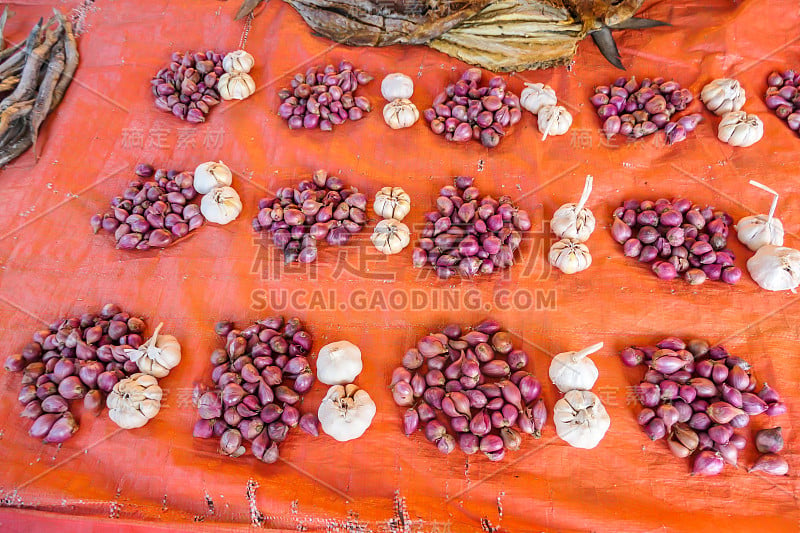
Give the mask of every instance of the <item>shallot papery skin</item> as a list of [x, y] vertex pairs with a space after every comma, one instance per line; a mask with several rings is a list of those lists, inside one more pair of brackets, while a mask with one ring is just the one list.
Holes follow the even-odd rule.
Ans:
[[[740, 464], [740, 451], [746, 447], [748, 437], [740, 431], [749, 427], [753, 418], [763, 413], [769, 416], [782, 414], [786, 409], [777, 392], [765, 384], [756, 395], [756, 381], [749, 363], [743, 358], [733, 355], [722, 345], [712, 345], [701, 339], [682, 340], [676, 337], [668, 337], [650, 346], [631, 346], [621, 350], [620, 357], [625, 366], [649, 366], [635, 390], [636, 396], [643, 408], [637, 414], [637, 422], [648, 437], [653, 440], [666, 438], [668, 447], [676, 457], [691, 459], [693, 474], [707, 476], [719, 474], [726, 463]], [[780, 426], [759, 430], [755, 435], [755, 444], [758, 451], [764, 454], [751, 471], [782, 475], [788, 467], [783, 459], [776, 455], [784, 446]]]
[[260, 320], [239, 331], [232, 322], [222, 321], [215, 324], [215, 332], [224, 340], [223, 347], [212, 351], [209, 361], [214, 365], [211, 375], [212, 387], [202, 386], [197, 389], [197, 408], [200, 419], [195, 425], [193, 433], [196, 438], [220, 437], [219, 452], [230, 457], [240, 457], [250, 447], [251, 453], [261, 461], [271, 463], [278, 460], [278, 444], [286, 439], [292, 429], [297, 427], [311, 436], [319, 436], [319, 422], [313, 413], [302, 413], [301, 395], [309, 391], [314, 383], [314, 376], [308, 358], [312, 348], [312, 339], [298, 318], [287, 319], [277, 316]]
[[788, 464], [784, 458], [774, 453], [767, 453], [759, 457], [754, 464], [748, 471], [749, 473], [758, 472], [762, 472], [766, 474], [778, 476], [788, 475], [789, 469]]
[[[524, 445], [525, 434], [539, 439], [547, 419], [547, 409], [541, 396], [542, 386], [533, 374], [523, 369], [530, 358], [526, 352], [513, 346], [513, 336], [502, 329], [497, 320], [487, 319], [470, 329], [454, 324], [447, 325], [440, 331], [422, 336], [414, 348], [407, 351], [400, 365], [391, 372], [390, 385], [395, 403], [405, 408], [401, 416], [403, 433], [411, 439], [418, 430], [443, 453], [449, 454], [457, 447], [467, 454], [482, 452], [490, 461], [501, 461], [507, 451], [515, 451]], [[458, 178], [455, 185], [465, 190], [471, 188], [471, 180]], [[478, 195], [476, 190], [465, 192], [465, 196]]]

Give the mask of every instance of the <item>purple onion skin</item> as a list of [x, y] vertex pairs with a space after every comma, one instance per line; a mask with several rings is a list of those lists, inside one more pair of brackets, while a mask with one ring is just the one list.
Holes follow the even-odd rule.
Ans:
[[787, 475], [789, 471], [789, 467], [788, 464], [784, 458], [774, 453], [768, 453], [759, 457], [754, 464], [747, 472], [760, 472], [771, 475], [782, 476]]
[[317, 437], [319, 434], [319, 423], [315, 415], [311, 413], [306, 413], [300, 417], [299, 426], [303, 431], [312, 436]]
[[48, 443], [59, 444], [64, 442], [70, 438], [78, 429], [78, 425], [73, 416], [68, 412], [62, 414], [60, 418], [55, 422], [43, 440], [44, 443]]
[[60, 415], [56, 413], [45, 413], [36, 418], [29, 431], [30, 436], [38, 439], [46, 436], [55, 423], [60, 417]]
[[693, 462], [692, 475], [701, 476], [711, 476], [718, 475], [722, 470], [724, 466], [724, 462], [722, 458], [718, 453], [708, 450], [703, 450], [696, 455]]

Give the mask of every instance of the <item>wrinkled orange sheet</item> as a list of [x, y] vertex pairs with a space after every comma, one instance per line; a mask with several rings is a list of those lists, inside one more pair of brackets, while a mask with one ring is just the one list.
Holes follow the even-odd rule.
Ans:
[[[746, 276], [738, 286], [659, 282], [647, 269], [624, 257], [608, 232], [611, 211], [625, 197], [683, 196], [727, 210], [736, 218], [768, 210], [769, 198], [746, 182], [754, 178], [783, 192], [779, 206], [790, 246], [800, 247], [800, 187], [797, 180], [798, 138], [762, 103], [766, 76], [773, 68], [800, 67], [798, 4], [768, 0], [647, 2], [642, 15], [671, 22], [672, 28], [617, 34], [629, 75], [672, 77], [696, 92], [713, 77], [736, 76], [748, 91], [747, 110], [761, 115], [766, 131], [763, 141], [749, 149], [733, 149], [715, 140], [718, 119], [704, 110], [705, 121], [687, 141], [666, 149], [652, 141], [604, 143], [588, 99], [593, 87], [620, 76], [586, 40], [571, 67], [508, 76], [510, 87], [520, 93], [524, 81], [550, 83], [576, 118], [570, 133], [542, 142], [529, 113], [496, 150], [444, 142], [420, 122], [409, 130], [391, 131], [381, 122], [379, 80], [392, 70], [409, 73], [416, 81], [415, 101], [421, 109], [466, 66], [427, 48], [347, 49], [311, 35], [299, 16], [286, 4], [273, 0], [255, 21], [247, 47], [256, 57], [257, 95], [213, 109], [208, 122], [197, 128], [154, 110], [148, 82], [175, 49], [235, 49], [242, 26], [232, 20], [238, 1], [97, 1], [80, 44], [81, 65], [63, 103], [44, 128], [40, 161], [27, 154], [0, 172], [3, 202], [0, 218], [0, 336], [6, 354], [20, 349], [39, 324], [115, 301], [146, 318], [151, 329], [160, 322], [183, 343], [184, 361], [162, 384], [169, 394], [159, 417], [140, 430], [119, 431], [107, 417], [80, 416], [81, 430], [62, 447], [41, 444], [27, 435], [29, 423], [18, 418], [19, 376], [0, 371], [0, 529], [7, 531], [246, 530], [252, 521], [245, 487], [250, 478], [259, 483], [254, 502], [272, 530], [397, 531], [394, 495], [405, 498], [409, 531], [474, 531], [495, 526], [507, 531], [798, 531], [799, 320], [797, 294], [763, 292]], [[556, 438], [550, 421], [541, 440], [528, 440], [500, 464], [458, 452], [444, 457], [419, 434], [406, 438], [386, 383], [406, 348], [422, 335], [453, 320], [467, 325], [487, 316], [497, 317], [532, 355], [531, 368], [545, 381], [551, 355], [602, 341], [607, 347], [593, 357], [601, 372], [596, 389], [612, 417], [611, 429], [597, 449], [575, 450]], [[510, 273], [472, 281], [439, 281], [410, 267], [411, 248], [389, 258], [376, 257], [365, 230], [347, 249], [325, 249], [311, 270], [285, 269], [273, 249], [263, 249], [249, 227], [259, 198], [321, 167], [337, 173], [371, 196], [382, 185], [402, 185], [413, 197], [413, 211], [406, 220], [417, 228], [440, 188], [458, 174], [474, 175], [484, 193], [511, 195], [536, 220], [518, 264]], [[187, 398], [193, 382], [210, 378], [209, 354], [218, 344], [212, 324], [223, 317], [245, 323], [275, 312], [300, 315], [315, 337], [315, 347], [343, 338], [361, 346], [366, 366], [357, 381], [379, 404], [375, 423], [361, 439], [343, 444], [293, 431], [275, 465], [265, 465], [248, 456], [235, 460], [217, 455], [214, 443], [191, 438], [195, 413]], [[690, 477], [688, 462], [672, 457], [663, 441], [651, 443], [637, 426], [629, 393], [642, 371], [623, 368], [616, 355], [626, 344], [652, 342], [667, 334], [718, 340], [753, 363], [756, 375], [783, 393], [790, 413], [773, 421], [783, 427], [792, 475], [776, 479], [745, 473], [756, 456], [751, 444], [739, 465], [712, 479]], [[224, 159], [237, 173], [234, 184], [245, 202], [243, 216], [226, 227], [204, 227], [187, 241], [159, 253], [135, 255], [115, 250], [110, 236], [92, 234], [87, 220], [123, 188], [137, 161], [185, 170], [212, 159]], [[377, 76], [364, 90], [376, 108], [364, 121], [342, 125], [333, 133], [289, 131], [276, 115], [277, 92], [297, 70], [346, 58]], [[575, 201], [589, 172], [596, 178], [590, 205], [600, 222], [589, 243], [595, 261], [589, 271], [567, 278], [543, 266], [549, 238], [542, 224], [562, 202]], [[6, 35], [17, 42], [50, 5], [13, 5]], [[318, 383], [303, 401], [303, 409], [314, 411], [326, 387]], [[734, 241], [738, 265], [744, 269], [749, 252]], [[543, 392], [551, 408], [558, 395], [549, 383]], [[755, 430], [771, 423], [764, 415], [753, 420]]]

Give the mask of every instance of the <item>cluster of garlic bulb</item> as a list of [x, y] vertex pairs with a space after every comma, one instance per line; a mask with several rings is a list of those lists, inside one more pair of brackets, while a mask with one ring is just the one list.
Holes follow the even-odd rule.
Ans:
[[223, 68], [226, 72], [219, 78], [218, 87], [221, 98], [225, 100], [242, 100], [252, 95], [256, 89], [254, 80], [249, 73], [254, 65], [254, 59], [252, 55], [243, 50], [237, 50], [227, 54], [223, 59]]
[[242, 202], [237, 192], [231, 187], [232, 181], [232, 172], [224, 163], [211, 161], [200, 164], [195, 170], [193, 186], [198, 193], [203, 194], [200, 205], [201, 213], [205, 219], [211, 222], [223, 225], [235, 220], [242, 211]]
[[160, 334], [163, 324], [159, 324], [150, 338], [136, 349], [125, 349], [125, 355], [138, 366], [140, 372], [116, 383], [107, 397], [106, 402], [111, 420], [124, 429], [131, 429], [142, 427], [160, 411], [163, 392], [157, 380], [166, 376], [181, 362], [181, 347], [177, 339], [172, 335]]
[[599, 351], [603, 346], [602, 342], [576, 352], [564, 352], [555, 356], [550, 365], [549, 376], [560, 392], [566, 394], [554, 405], [554, 421], [558, 436], [573, 447], [589, 449], [596, 447], [602, 439], [610, 426], [610, 418], [599, 398], [589, 390], [593, 387], [599, 375], [598, 369], [588, 355]]
[[582, 196], [577, 204], [571, 203], [562, 205], [554, 214], [550, 222], [551, 230], [560, 240], [556, 242], [551, 246], [548, 256], [550, 264], [566, 274], [573, 274], [587, 269], [591, 264], [592, 258], [588, 248], [584, 243], [595, 229], [596, 223], [593, 213], [585, 206], [592, 189], [593, 179], [590, 174], [586, 179]]
[[383, 109], [383, 117], [387, 125], [393, 129], [400, 129], [407, 128], [416, 123], [420, 116], [418, 109], [410, 99], [413, 94], [414, 87], [413, 80], [407, 75], [400, 73], [391, 73], [384, 78], [381, 85], [381, 92], [383, 97], [389, 102]]
[[338, 341], [329, 344], [320, 349], [317, 360], [318, 378], [325, 384], [332, 385], [323, 399], [318, 410], [318, 418], [323, 431], [336, 440], [342, 442], [359, 438], [369, 427], [376, 413], [376, 405], [367, 392], [352, 383], [363, 369], [362, 355], [360, 349], [349, 341]]
[[757, 115], [749, 114], [742, 110], [746, 100], [745, 90], [737, 80], [729, 78], [720, 78], [710, 82], [702, 89], [700, 98], [709, 110], [722, 118], [718, 127], [718, 139], [734, 147], [748, 147], [759, 141], [763, 136], [763, 123]]
[[376, 194], [373, 206], [375, 213], [384, 219], [377, 224], [371, 238], [372, 243], [380, 252], [389, 255], [398, 253], [410, 244], [410, 228], [400, 221], [410, 212], [411, 203], [410, 196], [401, 187], [382, 187]]
[[520, 105], [533, 114], [538, 116], [538, 127], [543, 136], [542, 141], [549, 136], [556, 136], [565, 134], [572, 125], [572, 116], [564, 106], [557, 105], [557, 98], [555, 92], [550, 86], [540, 83], [525, 83], [526, 87], [520, 95]]
[[795, 249], [783, 246], [784, 238], [784, 230], [782, 222], [774, 215], [779, 197], [778, 193], [772, 189], [752, 179], [749, 183], [773, 195], [773, 200], [768, 214], [761, 214], [744, 217], [736, 224], [737, 236], [740, 241], [756, 254], [747, 261], [747, 269], [754, 281], [765, 290], [774, 291], [789, 290], [793, 292], [800, 284], [800, 251]]

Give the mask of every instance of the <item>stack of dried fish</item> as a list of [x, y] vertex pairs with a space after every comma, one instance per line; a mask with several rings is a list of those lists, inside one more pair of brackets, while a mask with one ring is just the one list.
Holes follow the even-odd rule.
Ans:
[[[618, 51], [610, 32], [616, 30], [650, 28], [664, 23], [632, 16], [642, 6], [643, 0], [340, 0], [284, 0], [296, 9], [314, 31], [339, 43], [355, 46], [384, 46], [396, 44], [413, 44], [426, 45], [471, 64], [495, 71], [518, 71], [563, 65], [571, 61], [581, 40], [589, 34], [606, 58], [618, 68], [623, 68]], [[244, 0], [237, 14], [238, 19], [252, 13], [264, 0]]]
[[61, 101], [71, 81], [78, 64], [77, 43], [70, 23], [58, 11], [44, 26], [42, 19], [36, 24], [25, 41], [7, 49], [3, 49], [2, 29], [7, 15], [7, 7], [0, 21], [0, 168], [36, 144], [39, 129], [47, 116]]

